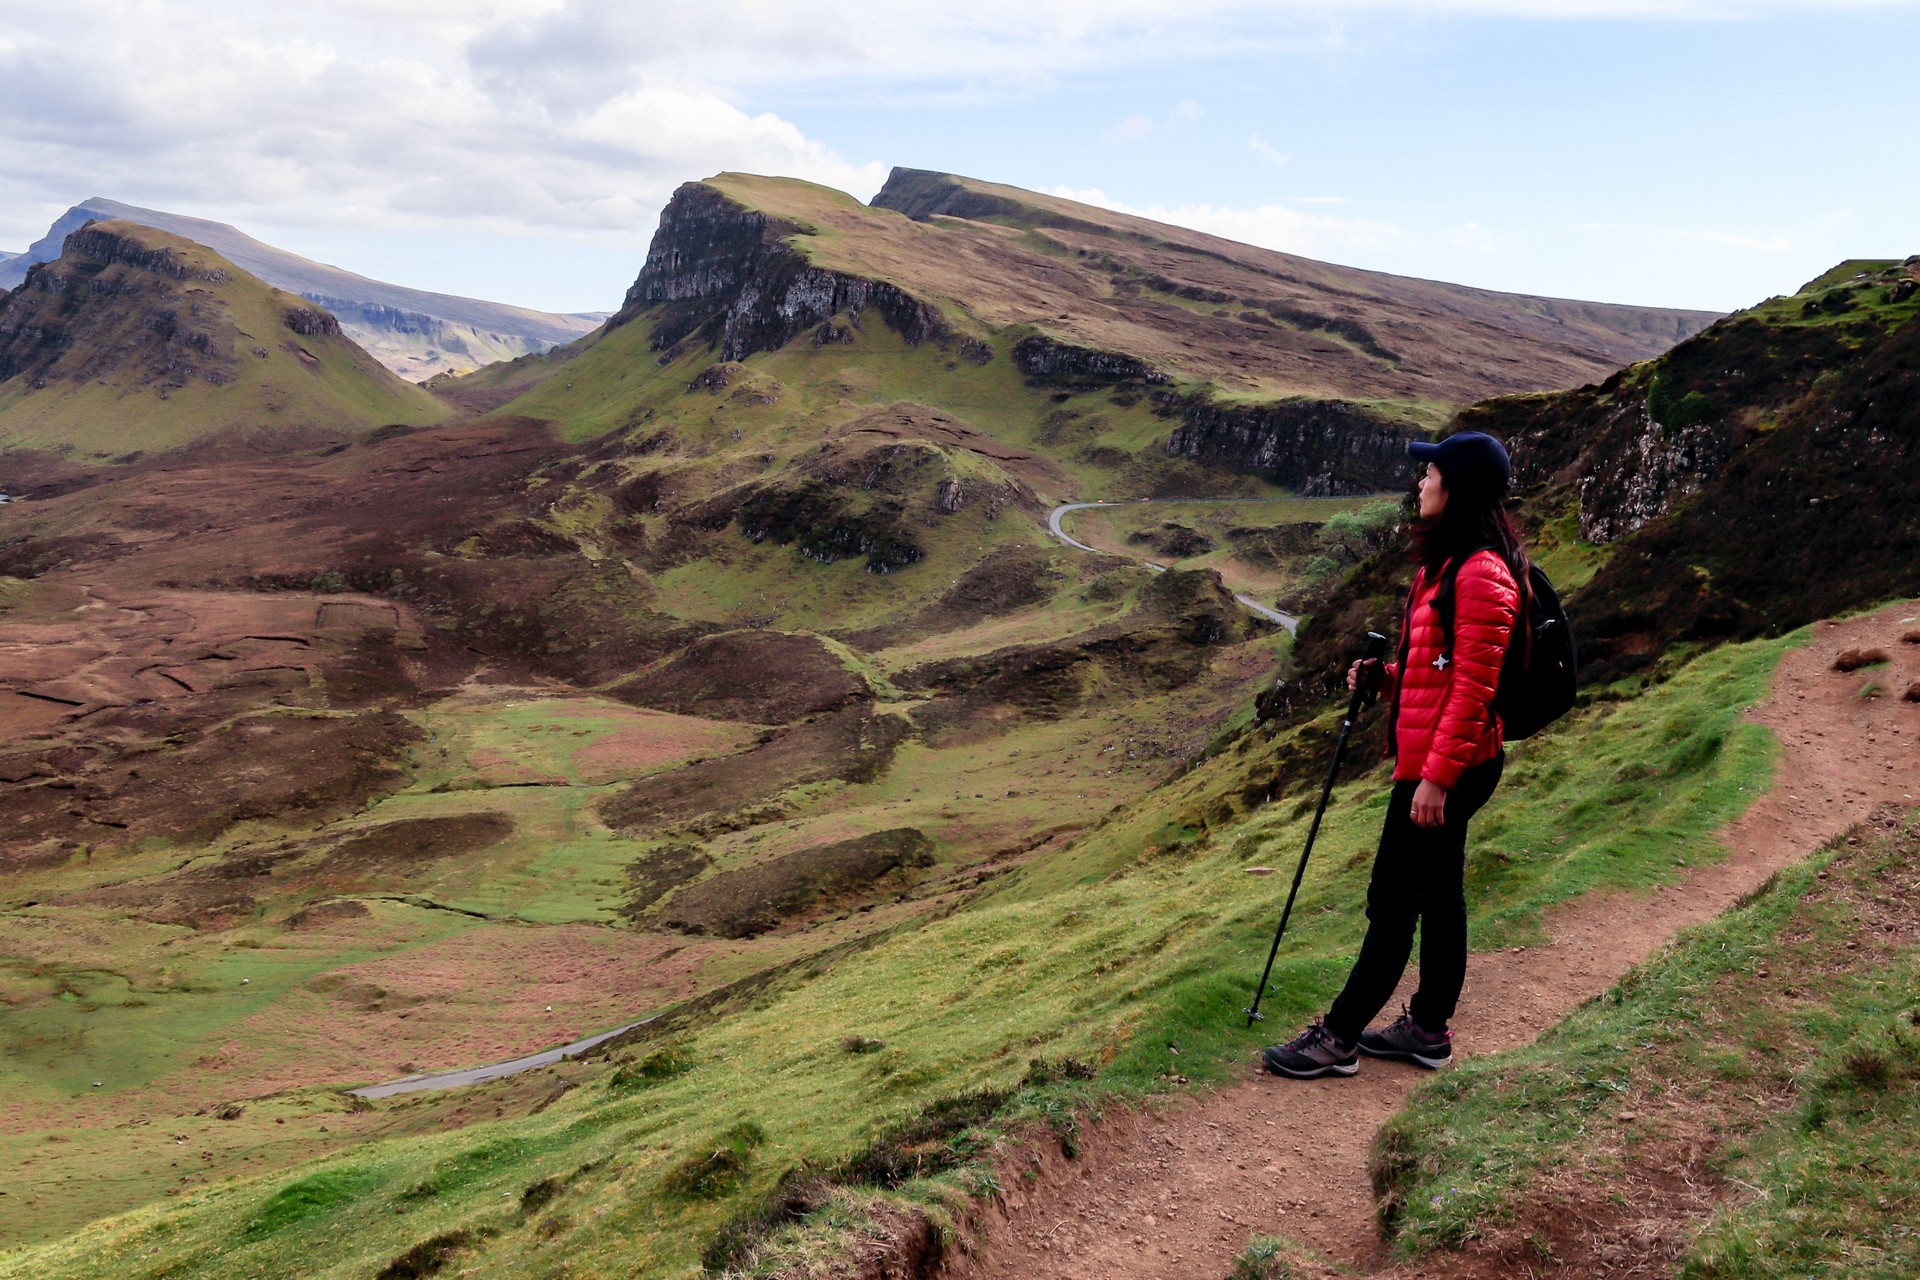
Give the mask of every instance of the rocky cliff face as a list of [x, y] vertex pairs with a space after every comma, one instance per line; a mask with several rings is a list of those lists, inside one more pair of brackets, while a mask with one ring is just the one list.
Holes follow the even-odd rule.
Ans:
[[[1491, 400], [1459, 414], [1452, 428], [1485, 430], [1508, 441], [1515, 461], [1516, 497], [1525, 522], [1537, 537], [1575, 512], [1579, 540], [1603, 546], [1598, 570], [1568, 600], [1587, 680], [1605, 681], [1655, 664], [1676, 645], [1777, 634], [1845, 610], [1920, 593], [1920, 257], [1902, 263], [1848, 264], [1789, 299], [1777, 299], [1716, 325], [1660, 358], [1572, 392]], [[1396, 626], [1408, 568], [1390, 552], [1361, 566], [1302, 632], [1296, 656], [1309, 690], [1333, 687], [1354, 634]]]
[[705, 183], [687, 183], [678, 190], [665, 209], [645, 263], [621, 310], [607, 323], [610, 329], [630, 322], [648, 308], [660, 308], [652, 345], [666, 351], [689, 341], [704, 341], [716, 347], [721, 360], [740, 360], [757, 352], [777, 349], [806, 330], [846, 311], [857, 319], [870, 308], [912, 345], [936, 338], [944, 332], [938, 310], [891, 284], [814, 267], [788, 240], [810, 234], [806, 227], [750, 209]]
[[216, 284], [226, 283], [231, 277], [224, 269], [199, 270], [185, 264], [167, 248], [147, 246], [134, 238], [90, 222], [68, 237], [63, 255], [98, 269], [117, 264], [121, 264], [179, 280], [201, 279]]
[[[176, 387], [196, 378], [219, 386], [230, 380], [234, 359], [178, 286], [189, 282], [228, 283], [227, 271], [195, 269], [165, 247], [152, 247], [103, 227], [89, 226], [69, 236], [65, 255], [56, 262], [35, 265], [22, 286], [0, 299], [0, 383], [20, 376], [37, 389], [56, 379], [82, 382], [137, 364], [144, 382]], [[124, 319], [138, 313], [139, 323], [126, 333]]]
[[1406, 423], [1381, 417], [1362, 405], [1344, 401], [1299, 398], [1258, 405], [1222, 406], [1199, 396], [1171, 399], [1163, 406], [1183, 419], [1165, 447], [1173, 455], [1242, 472], [1259, 474], [1309, 497], [1360, 494], [1404, 488], [1411, 473], [1405, 450], [1407, 440], [1417, 434]]
[[1126, 383], [1167, 384], [1171, 379], [1138, 358], [1120, 353], [1069, 345], [1035, 334], [1014, 344], [1012, 356], [1017, 367], [1031, 379], [1053, 385], [1070, 386]]
[[1729, 463], [1809, 391], [1818, 376], [1842, 372], [1861, 357], [1860, 334], [1849, 335], [1843, 326], [1780, 326], [1749, 315], [1727, 321], [1682, 344], [1656, 362], [1620, 371], [1599, 385], [1547, 397], [1527, 397], [1487, 402], [1461, 414], [1460, 427], [1487, 431], [1509, 442], [1515, 458], [1517, 490], [1536, 494], [1569, 486], [1577, 500], [1579, 538], [1594, 543], [1612, 543], [1664, 516], [1715, 480]]

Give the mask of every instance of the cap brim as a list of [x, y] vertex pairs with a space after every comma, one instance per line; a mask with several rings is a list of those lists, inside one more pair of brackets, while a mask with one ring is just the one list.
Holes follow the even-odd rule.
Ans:
[[1407, 453], [1411, 458], [1424, 461], [1434, 461], [1439, 458], [1441, 451], [1440, 444], [1421, 441], [1408, 441], [1407, 446]]

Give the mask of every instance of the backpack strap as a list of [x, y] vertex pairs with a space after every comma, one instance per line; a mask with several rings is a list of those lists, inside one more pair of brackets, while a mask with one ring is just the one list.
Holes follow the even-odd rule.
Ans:
[[1476, 547], [1449, 559], [1442, 567], [1439, 584], [1432, 605], [1440, 620], [1444, 637], [1442, 653], [1448, 661], [1452, 661], [1455, 643], [1457, 577], [1465, 561], [1480, 550], [1489, 548]]
[[[1450, 663], [1454, 656], [1457, 577], [1465, 562], [1480, 551], [1490, 551], [1499, 554], [1499, 548], [1491, 544], [1481, 544], [1451, 559], [1443, 567], [1440, 583], [1432, 604], [1440, 619], [1444, 638], [1442, 653]], [[1525, 615], [1531, 604], [1531, 592], [1524, 576], [1519, 576], [1516, 583], [1521, 593], [1521, 616], [1516, 618], [1515, 634], [1527, 634], [1528, 643], [1525, 656], [1527, 661], [1531, 660], [1530, 632], [1524, 625]]]

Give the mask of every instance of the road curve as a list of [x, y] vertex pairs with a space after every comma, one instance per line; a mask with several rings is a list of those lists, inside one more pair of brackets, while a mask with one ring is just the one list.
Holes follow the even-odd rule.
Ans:
[[[1048, 519], [1049, 531], [1064, 544], [1094, 554], [1111, 554], [1076, 540], [1063, 529], [1062, 522], [1065, 515], [1080, 509], [1129, 505], [1116, 501], [1096, 501], [1063, 504], [1051, 509]], [[1299, 619], [1295, 616], [1270, 608], [1247, 594], [1236, 593], [1234, 599], [1247, 609], [1287, 630], [1291, 634], [1295, 633]], [[1171, 502], [1189, 505], [1197, 503], [1223, 503], [1269, 501], [1265, 499], [1140, 499], [1136, 503]], [[1152, 572], [1165, 572], [1165, 566], [1134, 557]]]
[[[566, 1058], [576, 1056], [624, 1032], [657, 1020], [658, 1014], [550, 1050], [481, 1066], [408, 1076], [401, 1079], [349, 1090], [351, 1095], [372, 1100], [411, 1092], [460, 1087], [496, 1080], [532, 1069], [555, 1064]], [[1110, 554], [1073, 539], [1061, 526], [1062, 517], [1077, 509], [1124, 505], [1118, 502], [1084, 502], [1059, 505], [1049, 513], [1049, 531], [1066, 545], [1094, 554]], [[1299, 619], [1268, 607], [1246, 594], [1236, 594], [1234, 599], [1250, 610], [1293, 633]], [[1148, 501], [1219, 502], [1242, 501], [1233, 499], [1148, 500]], [[1163, 573], [1166, 567], [1140, 559], [1149, 570]]]
[[452, 1088], [487, 1082], [539, 1067], [548, 1066], [578, 1055], [622, 1033], [655, 1021], [658, 1014], [556, 1048], [527, 1056], [476, 1067], [413, 1075], [397, 1080], [350, 1090], [353, 1096], [371, 1099], [418, 1091]]

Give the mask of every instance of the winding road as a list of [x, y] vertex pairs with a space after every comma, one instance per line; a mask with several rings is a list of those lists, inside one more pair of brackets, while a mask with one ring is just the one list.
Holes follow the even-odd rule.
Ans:
[[576, 1056], [622, 1033], [655, 1021], [658, 1014], [547, 1051], [476, 1067], [413, 1075], [397, 1080], [350, 1090], [353, 1096], [371, 1099], [418, 1091], [458, 1087], [487, 1082], [535, 1068], [553, 1065], [567, 1058]]
[[[1052, 509], [1048, 517], [1049, 531], [1066, 545], [1094, 554], [1111, 554], [1076, 540], [1063, 529], [1062, 520], [1065, 515], [1081, 509], [1135, 505], [1146, 503], [1173, 503], [1191, 505], [1200, 503], [1219, 504], [1266, 501], [1266, 499], [1140, 499], [1131, 504], [1117, 501], [1099, 501], [1062, 504]], [[1287, 630], [1291, 634], [1295, 632], [1299, 621], [1297, 617], [1268, 607], [1247, 594], [1236, 593], [1234, 598], [1247, 609]], [[1137, 557], [1132, 557], [1154, 572], [1164, 572], [1166, 567]]]
[[[553, 1049], [476, 1067], [413, 1075], [400, 1079], [349, 1090], [353, 1096], [372, 1099], [412, 1092], [469, 1086], [510, 1076], [532, 1069], [551, 1065], [580, 1054], [624, 1032], [654, 1021], [649, 1017]], [[1064, 544], [1092, 554], [1112, 554], [1073, 539], [1062, 527], [1062, 518], [1072, 511], [1089, 508], [1129, 505], [1120, 501], [1067, 503], [1053, 508], [1048, 519], [1050, 532]], [[1272, 609], [1246, 594], [1235, 594], [1235, 599], [1247, 609], [1293, 633], [1298, 623], [1297, 617]], [[1258, 499], [1149, 499], [1153, 502], [1224, 503], [1264, 500]], [[1166, 567], [1140, 559], [1149, 570], [1163, 573]]]

